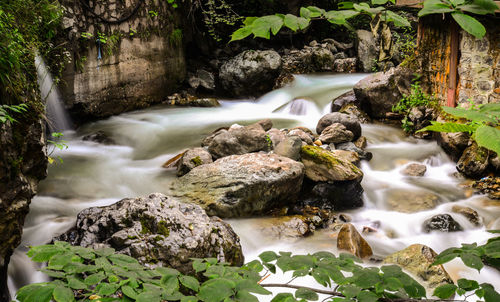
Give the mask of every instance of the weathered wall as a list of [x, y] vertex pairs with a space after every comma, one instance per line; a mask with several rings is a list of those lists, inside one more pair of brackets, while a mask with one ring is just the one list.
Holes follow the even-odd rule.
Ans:
[[468, 104], [470, 99], [479, 104], [492, 103], [496, 103], [500, 102], [500, 27], [497, 19], [489, 22], [484, 22], [487, 26], [487, 35], [482, 39], [477, 39], [471, 35], [463, 31], [460, 34], [460, 45], [461, 55], [459, 61], [459, 91], [457, 100], [457, 104]]
[[[177, 25], [181, 16], [165, 0], [128, 0], [124, 1], [112, 0], [77, 1], [65, 0], [61, 2], [66, 10], [63, 24], [67, 31], [67, 39], [72, 45], [70, 53], [72, 61], [63, 73], [61, 88], [66, 104], [72, 115], [78, 119], [89, 118], [100, 118], [126, 111], [145, 107], [160, 101], [173, 92], [185, 76], [185, 62], [182, 44], [182, 31]], [[96, 41], [99, 33], [103, 34], [107, 42], [100, 44], [102, 60], [97, 60], [99, 45]]]
[[7, 286], [7, 266], [14, 249], [20, 244], [25, 217], [29, 211], [29, 205], [37, 190], [38, 181], [46, 177], [47, 161], [45, 143], [45, 127], [43, 122], [36, 113], [29, 112], [15, 123], [0, 123], [0, 301], [10, 301]]
[[[469, 105], [469, 99], [478, 104], [500, 102], [500, 28], [496, 19], [485, 18], [480, 21], [486, 26], [487, 34], [482, 39], [478, 39], [460, 29], [459, 44], [458, 79], [456, 95], [456, 104]], [[435, 95], [440, 101], [442, 105], [446, 104], [447, 95], [450, 72], [450, 60], [451, 20], [433, 16], [421, 19], [418, 50], [418, 62], [427, 92]]]

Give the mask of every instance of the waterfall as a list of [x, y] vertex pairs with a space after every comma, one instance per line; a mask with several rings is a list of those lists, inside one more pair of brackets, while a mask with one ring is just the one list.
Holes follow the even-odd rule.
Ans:
[[43, 59], [40, 55], [36, 55], [35, 59], [35, 63], [37, 71], [37, 77], [42, 99], [46, 104], [46, 115], [48, 122], [49, 130], [52, 132], [60, 132], [72, 129], [72, 124], [69, 116], [65, 108], [57, 86], [55, 85], [52, 77]]

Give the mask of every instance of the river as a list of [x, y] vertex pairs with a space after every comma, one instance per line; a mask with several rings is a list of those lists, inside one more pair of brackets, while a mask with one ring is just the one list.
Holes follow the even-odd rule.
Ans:
[[[329, 101], [347, 91], [365, 75], [321, 75], [297, 76], [293, 86], [273, 91], [256, 100], [223, 100], [219, 108], [156, 107], [124, 114], [82, 126], [76, 131], [65, 131], [64, 137], [69, 147], [65, 150], [55, 150], [51, 157], [63, 159], [49, 166], [48, 178], [40, 183], [39, 193], [33, 200], [25, 223], [22, 243], [12, 256], [9, 268], [9, 285], [12, 295], [21, 285], [46, 280], [26, 256], [27, 246], [47, 243], [55, 236], [69, 229], [75, 222], [77, 213], [87, 207], [108, 205], [126, 197], [134, 197], [156, 192], [166, 193], [169, 182], [175, 177], [175, 170], [161, 168], [162, 164], [186, 148], [199, 146], [202, 139], [217, 128], [237, 123], [244, 125], [269, 117], [277, 128], [303, 126], [315, 129], [318, 119], [329, 110]], [[491, 200], [481, 195], [471, 195], [459, 185], [465, 180], [455, 177], [455, 166], [435, 142], [406, 137], [401, 130], [387, 125], [366, 124], [361, 127], [368, 141], [367, 150], [374, 154], [370, 162], [362, 161], [364, 196], [365, 207], [345, 212], [352, 218], [352, 223], [360, 230], [365, 226], [378, 226], [378, 232], [363, 235], [373, 249], [375, 255], [383, 257], [415, 243], [427, 244], [438, 253], [449, 247], [472, 242], [484, 243], [491, 235], [484, 230], [500, 228], [500, 202]], [[278, 241], [259, 231], [262, 223], [272, 223], [274, 218], [261, 217], [257, 218], [227, 220], [240, 237], [246, 260], [254, 259], [260, 252], [267, 250], [282, 250], [305, 253], [323, 250], [337, 252], [334, 232], [330, 229], [320, 230], [306, 238]], [[439, 205], [434, 209], [409, 214], [392, 211], [387, 201], [390, 195], [408, 193], [413, 194], [431, 194], [439, 200]], [[484, 268], [480, 274], [463, 266], [459, 260], [444, 265], [454, 280], [464, 277], [491, 283], [500, 290], [500, 273], [491, 268]], [[422, 231], [422, 222], [434, 215], [448, 213], [463, 227], [465, 231], [450, 233], [435, 232], [427, 233]], [[453, 204], [474, 208], [483, 219], [483, 225], [479, 227], [473, 225], [464, 217], [451, 211]], [[422, 178], [406, 177], [399, 172], [409, 161], [427, 164], [427, 173]], [[104, 131], [116, 144], [108, 145], [82, 140], [83, 135]]]

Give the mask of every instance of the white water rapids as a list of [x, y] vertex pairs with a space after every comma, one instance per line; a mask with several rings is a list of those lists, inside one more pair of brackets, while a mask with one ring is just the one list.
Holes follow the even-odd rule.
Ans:
[[[365, 75], [323, 75], [319, 76], [298, 76], [293, 86], [274, 91], [257, 100], [222, 101], [220, 108], [177, 108], [157, 107], [124, 114], [84, 126], [76, 132], [64, 132], [70, 148], [56, 153], [65, 162], [49, 166], [49, 177], [40, 183], [39, 193], [32, 202], [25, 225], [22, 243], [13, 256], [9, 268], [9, 285], [12, 294], [23, 284], [45, 280], [43, 276], [25, 255], [28, 246], [47, 243], [55, 236], [65, 231], [75, 223], [77, 213], [87, 207], [108, 205], [126, 197], [134, 197], [156, 192], [166, 192], [169, 183], [175, 176], [175, 171], [161, 168], [162, 164], [185, 148], [199, 146], [203, 138], [219, 127], [235, 123], [248, 124], [269, 117], [277, 128], [304, 126], [314, 129], [319, 118], [329, 110], [329, 101], [349, 89]], [[374, 154], [370, 162], [362, 162], [365, 207], [347, 212], [352, 218], [352, 222], [360, 231], [364, 226], [379, 225], [378, 232], [363, 235], [372, 247], [375, 255], [383, 257], [415, 243], [427, 244], [438, 253], [449, 247], [472, 242], [484, 243], [491, 235], [484, 230], [500, 228], [500, 203], [479, 195], [468, 197], [459, 184], [463, 181], [453, 176], [455, 166], [434, 142], [405, 137], [400, 130], [386, 125], [363, 125], [363, 134], [368, 140], [368, 150]], [[280, 242], [259, 231], [262, 225], [273, 218], [227, 219], [239, 235], [247, 262], [253, 259], [261, 252], [267, 250], [281, 250], [303, 253], [325, 250], [337, 252], [334, 232], [330, 230], [318, 230], [313, 236]], [[389, 211], [385, 197], [394, 190], [436, 194], [441, 204], [434, 209], [410, 214]], [[444, 265], [454, 280], [464, 277], [491, 283], [500, 291], [500, 274], [492, 268], [484, 268], [480, 274], [463, 266], [459, 260]], [[464, 231], [451, 233], [423, 233], [422, 222], [434, 215], [448, 213], [463, 226]], [[483, 219], [484, 226], [476, 227], [463, 217], [450, 211], [453, 205], [463, 205], [475, 209]], [[403, 166], [410, 162], [426, 163], [427, 174], [417, 181], [399, 174]], [[82, 140], [83, 136], [97, 131], [104, 131], [117, 144], [105, 145]]]

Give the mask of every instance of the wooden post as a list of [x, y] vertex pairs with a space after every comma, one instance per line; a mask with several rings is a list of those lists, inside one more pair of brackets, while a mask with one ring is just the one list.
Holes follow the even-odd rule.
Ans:
[[447, 98], [447, 106], [454, 107], [456, 106], [456, 98], [457, 80], [457, 75], [459, 43], [459, 29], [457, 23], [453, 20], [451, 20], [450, 33], [451, 33], [450, 42], [450, 50], [449, 73], [449, 78]]

